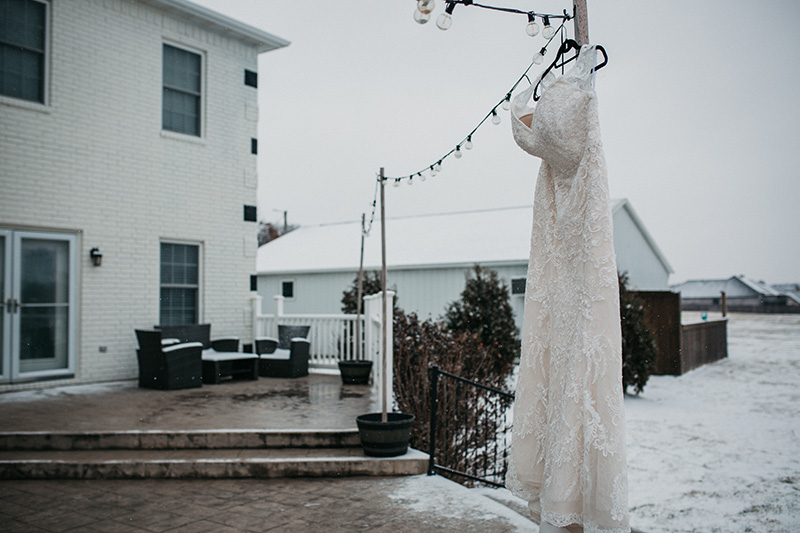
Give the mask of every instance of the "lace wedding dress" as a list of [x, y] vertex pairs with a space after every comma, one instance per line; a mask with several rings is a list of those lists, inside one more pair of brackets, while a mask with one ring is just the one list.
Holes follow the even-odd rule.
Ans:
[[514, 139], [523, 150], [542, 159], [535, 192], [531, 250], [526, 289], [521, 360], [515, 405], [508, 488], [530, 503], [531, 511], [553, 526], [581, 525], [586, 532], [628, 532], [627, 471], [625, 452], [623, 391], [621, 381], [621, 342], [618, 285], [605, 163], [601, 142], [596, 97], [592, 88], [595, 48], [584, 45], [572, 70], [558, 79], [550, 73], [542, 82], [544, 91], [535, 108], [530, 108], [533, 86], [512, 101], [511, 117]]

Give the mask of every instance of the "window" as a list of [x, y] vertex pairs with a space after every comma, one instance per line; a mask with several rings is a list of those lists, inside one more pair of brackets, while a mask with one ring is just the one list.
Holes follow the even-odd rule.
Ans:
[[160, 276], [160, 325], [170, 325], [197, 324], [199, 317], [199, 245], [168, 243], [161, 243]]
[[294, 281], [282, 281], [282, 296], [285, 298], [294, 298]]
[[46, 23], [47, 4], [34, 0], [0, 0], [0, 94], [36, 102], [44, 103]]
[[513, 278], [511, 281], [511, 295], [524, 295], [526, 287], [526, 278]]
[[162, 129], [196, 136], [200, 136], [201, 84], [201, 55], [176, 47], [163, 44], [163, 92]]

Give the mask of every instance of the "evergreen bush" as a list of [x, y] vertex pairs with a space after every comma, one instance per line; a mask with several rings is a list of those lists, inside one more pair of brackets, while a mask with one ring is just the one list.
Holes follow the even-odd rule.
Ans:
[[[509, 300], [509, 292], [506, 284], [499, 279], [495, 271], [475, 265], [471, 277], [468, 273], [464, 290], [459, 301], [453, 302], [448, 306], [445, 317], [445, 324], [454, 332], [476, 334], [485, 348], [479, 356], [489, 358], [490, 363], [481, 379], [494, 386], [503, 383], [513, 370], [514, 365], [520, 355], [520, 343], [512, 309]], [[474, 375], [471, 365], [485, 366], [483, 362], [475, 361], [471, 358], [464, 362], [467, 372]]]
[[655, 371], [656, 355], [657, 349], [654, 337], [645, 322], [644, 306], [639, 298], [628, 289], [628, 276], [623, 272], [619, 277], [620, 309], [622, 337], [622, 377], [623, 389], [626, 393], [631, 386], [636, 395], [642, 392], [651, 374]]

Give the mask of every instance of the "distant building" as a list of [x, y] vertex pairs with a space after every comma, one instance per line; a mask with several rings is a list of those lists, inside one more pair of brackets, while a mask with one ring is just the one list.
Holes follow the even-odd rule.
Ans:
[[259, 54], [288, 45], [285, 40], [184, 0], [0, 0], [0, 126], [0, 354], [0, 391], [131, 378], [138, 374], [134, 328], [151, 328], [156, 324], [211, 322], [217, 335], [237, 335], [246, 340], [251, 333], [250, 286], [256, 252], [256, 163], [258, 114], [257, 75]]
[[691, 280], [672, 286], [672, 290], [681, 293], [681, 307], [685, 310], [721, 310], [722, 292], [724, 291], [728, 310], [735, 312], [768, 312], [785, 313], [800, 312], [800, 298], [793, 294], [761, 281], [757, 281], [742, 275], [738, 275], [727, 279], [697, 280]]
[[[399, 306], [408, 312], [415, 312], [422, 318], [437, 318], [444, 314], [447, 305], [459, 298], [465, 284], [465, 277], [476, 263], [495, 270], [508, 287], [518, 326], [522, 320], [533, 211], [532, 206], [517, 207], [388, 219], [386, 224], [388, 285], [397, 292]], [[340, 313], [342, 292], [350, 287], [357, 274], [360, 250], [360, 221], [316, 226], [304, 226], [260, 247], [257, 260], [258, 292], [263, 298], [262, 308], [265, 313], [274, 313], [274, 295], [283, 295], [285, 314], [319, 314]], [[632, 287], [641, 290], [667, 290], [671, 267], [628, 201], [621, 199], [612, 201], [615, 246], [619, 271], [628, 273]], [[381, 270], [380, 223], [376, 221], [371, 235], [366, 239], [364, 264], [367, 271]]]

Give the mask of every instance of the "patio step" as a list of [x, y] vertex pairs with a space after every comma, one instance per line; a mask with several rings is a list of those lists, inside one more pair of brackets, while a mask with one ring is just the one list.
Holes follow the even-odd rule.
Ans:
[[155, 449], [121, 450], [28, 450], [0, 451], [0, 479], [126, 479], [149, 478], [255, 478], [300, 477], [388, 476], [423, 474], [427, 469], [427, 454], [411, 449], [403, 456], [391, 458], [366, 457], [360, 447], [339, 448], [199, 449], [188, 448], [172, 450]]
[[357, 429], [326, 429], [302, 430], [177, 430], [117, 431], [85, 432], [0, 432], [0, 450], [139, 450], [173, 449], [292, 448], [334, 448], [359, 446], [360, 442]]

